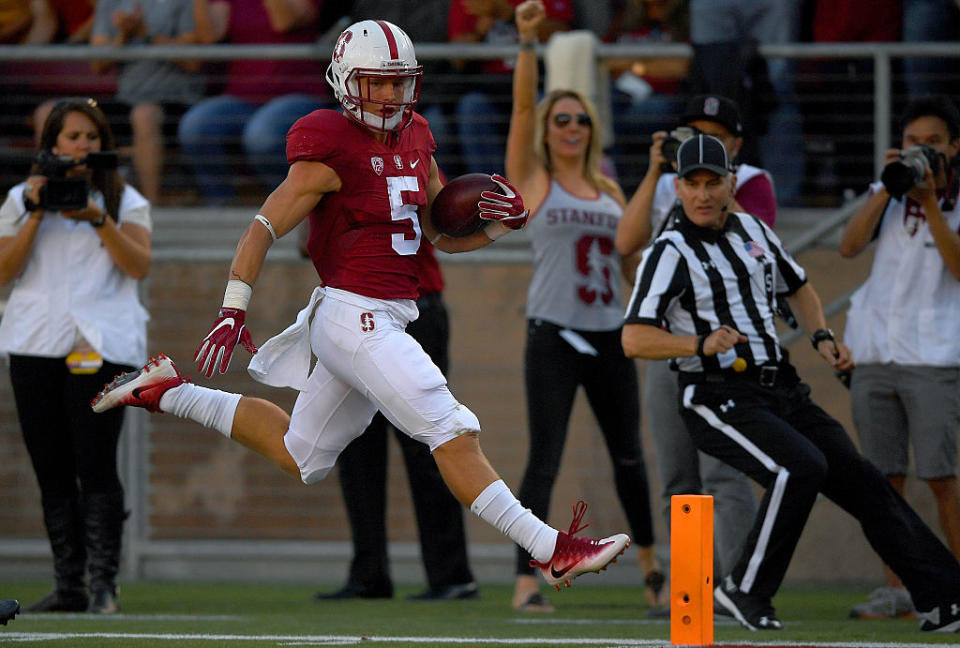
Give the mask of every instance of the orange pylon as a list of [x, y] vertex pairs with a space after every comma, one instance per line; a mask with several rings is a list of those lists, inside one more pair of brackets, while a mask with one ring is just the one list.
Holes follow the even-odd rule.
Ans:
[[707, 646], [714, 643], [713, 602], [713, 497], [701, 495], [676, 495], [671, 497], [671, 644]]

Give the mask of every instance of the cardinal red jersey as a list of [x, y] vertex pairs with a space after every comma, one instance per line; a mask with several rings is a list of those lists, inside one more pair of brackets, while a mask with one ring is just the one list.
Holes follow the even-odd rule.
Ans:
[[317, 110], [298, 120], [287, 133], [287, 157], [290, 164], [300, 161], [321, 162], [334, 169], [342, 183], [340, 190], [326, 194], [310, 214], [309, 253], [321, 279], [325, 285], [380, 299], [417, 299], [419, 279], [417, 254], [421, 241], [418, 213], [426, 205], [431, 159], [436, 146], [426, 120], [415, 114], [412, 123], [398, 134], [391, 134], [385, 142], [379, 142], [371, 132], [351, 119], [334, 110]]

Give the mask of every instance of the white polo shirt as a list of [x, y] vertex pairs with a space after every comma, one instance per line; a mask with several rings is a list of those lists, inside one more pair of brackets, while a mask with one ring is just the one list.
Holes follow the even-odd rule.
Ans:
[[[0, 322], [0, 355], [17, 354], [50, 357], [66, 357], [74, 346], [79, 332], [108, 362], [137, 366], [146, 360], [146, 326], [149, 316], [137, 298], [138, 281], [122, 272], [113, 262], [90, 223], [67, 219], [58, 212], [47, 211], [40, 223], [26, 266], [15, 284]], [[14, 236], [28, 219], [22, 197], [26, 182], [12, 187], [0, 209], [0, 238]], [[119, 223], [134, 223], [152, 230], [149, 201], [127, 184], [121, 196]], [[97, 191], [93, 200], [103, 209], [103, 196]]]
[[[864, 284], [853, 295], [847, 316], [844, 341], [850, 348], [856, 363], [893, 363], [901, 365], [960, 366], [960, 283], [947, 269], [935, 244], [923, 212], [915, 202], [891, 199], [882, 217], [871, 273]], [[960, 232], [960, 211], [955, 207], [943, 214], [950, 228]], [[871, 185], [871, 193], [878, 191], [882, 185], [878, 182]]]

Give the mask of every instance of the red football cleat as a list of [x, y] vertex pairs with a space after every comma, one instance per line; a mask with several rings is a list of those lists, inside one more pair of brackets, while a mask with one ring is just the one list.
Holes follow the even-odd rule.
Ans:
[[580, 525], [587, 508], [586, 502], [580, 501], [573, 507], [574, 517], [567, 532], [559, 531], [554, 552], [550, 560], [544, 563], [531, 560], [531, 565], [540, 569], [547, 583], [555, 586], [559, 591], [561, 582], [569, 588], [571, 580], [586, 572], [599, 572], [606, 569], [608, 564], [616, 561], [616, 557], [622, 554], [630, 544], [630, 538], [625, 534], [618, 534], [600, 539], [574, 537], [574, 534], [586, 528], [590, 524]]
[[122, 374], [106, 385], [90, 404], [95, 412], [100, 413], [118, 406], [127, 405], [141, 407], [152, 412], [160, 412], [159, 402], [162, 395], [168, 390], [190, 380], [182, 376], [171, 359], [161, 353], [156, 359], [152, 358], [142, 369]]

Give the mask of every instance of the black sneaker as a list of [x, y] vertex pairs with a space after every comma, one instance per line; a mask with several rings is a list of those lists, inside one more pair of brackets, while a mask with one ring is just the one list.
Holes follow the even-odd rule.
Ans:
[[419, 593], [408, 595], [406, 600], [417, 601], [440, 601], [463, 600], [478, 600], [480, 596], [477, 586], [473, 581], [468, 583], [458, 584], [443, 587], [433, 588], [429, 588]]
[[393, 597], [393, 587], [390, 583], [373, 586], [365, 586], [349, 582], [341, 588], [337, 590], [329, 592], [318, 592], [313, 595], [313, 599], [318, 601], [329, 600], [375, 599], [389, 599]]
[[741, 592], [729, 576], [723, 581], [723, 585], [717, 587], [714, 592], [715, 603], [719, 608], [727, 610], [740, 624], [750, 630], [780, 630], [784, 627], [776, 616], [775, 611], [769, 599], [748, 593]]
[[960, 631], [960, 603], [955, 602], [938, 605], [928, 612], [917, 612], [917, 616], [920, 620], [920, 630], [928, 632], [955, 632]]
[[0, 601], [0, 625], [6, 625], [8, 621], [12, 620], [20, 612], [20, 605], [18, 601], [14, 599], [4, 599]]

